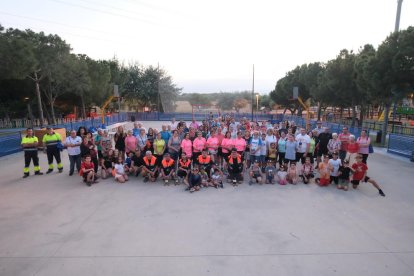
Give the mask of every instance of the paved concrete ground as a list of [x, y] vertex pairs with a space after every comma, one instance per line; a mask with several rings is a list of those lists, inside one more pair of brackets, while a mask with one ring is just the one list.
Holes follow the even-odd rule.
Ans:
[[[22, 180], [23, 153], [0, 158], [0, 275], [219, 275], [414, 275], [414, 164], [378, 153], [373, 154], [369, 159], [370, 175], [378, 180], [387, 196], [383, 199], [369, 184], [364, 184], [356, 191], [338, 191], [333, 187], [321, 188], [313, 184], [306, 186], [302, 184], [285, 186], [274, 185], [226, 187], [218, 190], [212, 188], [192, 194], [185, 192], [183, 186], [164, 187], [161, 183], [151, 184], [142, 182], [140, 177], [122, 185], [108, 179], [89, 188], [82, 183], [80, 177], [67, 175], [68, 161], [64, 152], [65, 173], [31, 177]], [[41, 167], [46, 168], [46, 156], [41, 154]]]

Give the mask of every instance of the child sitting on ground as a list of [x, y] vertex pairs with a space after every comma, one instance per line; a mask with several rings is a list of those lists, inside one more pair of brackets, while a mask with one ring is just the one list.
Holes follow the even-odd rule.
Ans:
[[262, 181], [263, 179], [258, 159], [257, 161], [256, 159], [251, 167], [249, 174], [250, 178], [249, 185], [252, 185], [254, 181], [257, 183], [262, 185], [263, 184]]
[[333, 154], [332, 152], [332, 159], [329, 160], [329, 164], [332, 166], [332, 170], [330, 174], [330, 183], [334, 182], [337, 185], [339, 185], [339, 177], [338, 179], [339, 173], [339, 169], [342, 164], [340, 159], [338, 159], [338, 153], [334, 152]]
[[287, 175], [286, 166], [288, 165], [281, 165], [279, 168], [279, 170], [277, 174], [279, 180], [278, 181], [279, 184], [282, 185], [286, 185], [287, 183]]
[[91, 156], [87, 155], [88, 156], [85, 156], [84, 160], [81, 164], [81, 168], [79, 174], [83, 177], [83, 181], [88, 185], [86, 186], [91, 186], [93, 182], [94, 183], [98, 183], [97, 178], [95, 174], [94, 168], [94, 164], [91, 161]]
[[224, 188], [223, 183], [223, 174], [220, 170], [219, 168], [215, 168], [213, 173], [211, 175], [211, 185], [216, 188], [220, 187], [223, 188]]
[[102, 179], [106, 179], [108, 177], [112, 176], [112, 169], [113, 165], [112, 161], [113, 155], [113, 150], [109, 150], [107, 154], [104, 155], [101, 161], [101, 175]]
[[119, 156], [117, 161], [115, 165], [114, 164], [114, 168], [113, 172], [115, 180], [121, 183], [128, 181], [128, 177], [125, 171], [122, 157], [120, 156]]
[[273, 162], [269, 159], [267, 162], [267, 165], [265, 170], [266, 176], [266, 184], [275, 184], [276, 168]]
[[305, 162], [302, 167], [301, 177], [302, 177], [304, 184], [308, 184], [310, 180], [310, 179], [314, 177], [313, 170], [313, 164], [312, 166], [310, 157], [306, 157]]
[[287, 178], [286, 178], [288, 183], [296, 185], [298, 183], [298, 179], [299, 179], [295, 163], [291, 163], [287, 173]]
[[318, 167], [318, 172], [319, 170], [320, 177], [315, 179], [315, 182], [319, 184], [321, 186], [328, 186], [330, 183], [330, 174], [333, 169], [332, 167], [329, 163], [329, 157], [328, 155], [324, 155], [323, 162], [320, 163]]
[[209, 177], [204, 167], [205, 166], [201, 166], [200, 169], [201, 183], [203, 187], [208, 187], [209, 185]]

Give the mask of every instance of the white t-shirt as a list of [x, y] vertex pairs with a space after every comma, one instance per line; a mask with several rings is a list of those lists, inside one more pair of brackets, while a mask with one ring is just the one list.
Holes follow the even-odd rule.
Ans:
[[170, 127], [171, 125], [171, 130], [176, 130], [177, 128], [178, 122], [174, 122], [173, 124], [171, 121]]
[[117, 174], [124, 174], [124, 165], [122, 164], [115, 164], [114, 169], [115, 167], [116, 173]]
[[306, 151], [307, 146], [310, 142], [310, 138], [307, 134], [303, 135], [301, 133], [297, 135], [295, 141], [296, 139], [297, 145], [297, 152], [301, 153], [305, 153]]
[[338, 176], [338, 172], [339, 168], [341, 165], [341, 161], [339, 158], [335, 160], [334, 159], [330, 159], [329, 162], [329, 164], [331, 164], [333, 168], [333, 172], [332, 170], [330, 174], [332, 176]]
[[[65, 143], [66, 144], [77, 144], [82, 143], [82, 138], [78, 136], [77, 136], [74, 138], [73, 138], [70, 136], [66, 138]], [[71, 147], [67, 147], [67, 151], [70, 156], [78, 155], [81, 153], [80, 146], [79, 144], [79, 146]]]
[[266, 140], [263, 140], [262, 138], [262, 145], [260, 147], [260, 155], [265, 156], [266, 156], [267, 152], [267, 147]]

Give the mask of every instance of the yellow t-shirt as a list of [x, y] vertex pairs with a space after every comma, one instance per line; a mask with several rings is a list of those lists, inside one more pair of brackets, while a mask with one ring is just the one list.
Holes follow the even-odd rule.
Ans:
[[154, 148], [154, 154], [162, 154], [162, 151], [165, 145], [165, 141], [162, 139], [158, 140], [154, 140], [153, 146]]

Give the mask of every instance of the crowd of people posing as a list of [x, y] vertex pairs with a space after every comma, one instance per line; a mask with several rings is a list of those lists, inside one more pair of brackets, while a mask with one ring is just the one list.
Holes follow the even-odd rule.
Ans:
[[[106, 129], [99, 129], [95, 137], [84, 128], [71, 132], [65, 141], [60, 142], [52, 128], [45, 134], [55, 138], [43, 138], [48, 155], [49, 167], [48, 173], [53, 172], [53, 157], [58, 164], [59, 173], [63, 170], [60, 159], [60, 151], [56, 149], [56, 144], [66, 148], [70, 159], [70, 168], [69, 175], [73, 175], [76, 168], [88, 186], [97, 182], [99, 177], [103, 179], [112, 177], [121, 184], [132, 177], [143, 176], [145, 182], [156, 182], [159, 178], [167, 185], [184, 183], [190, 192], [198, 191], [204, 187], [224, 188], [226, 182], [236, 186], [247, 180], [249, 184], [296, 184], [300, 182], [306, 184], [314, 182], [322, 187], [334, 183], [338, 189], [347, 190], [350, 183], [356, 189], [361, 182], [368, 182], [378, 189], [380, 195], [385, 195], [375, 180], [367, 176], [367, 162], [371, 147], [370, 138], [364, 129], [356, 140], [345, 126], [341, 134], [331, 133], [328, 127], [322, 127], [322, 122], [317, 122], [317, 127], [312, 130], [297, 127], [293, 122], [283, 121], [274, 125], [269, 121], [251, 122], [245, 118], [237, 122], [230, 115], [216, 118], [211, 117], [199, 123], [194, 120], [188, 125], [184, 121], [176, 122], [174, 118], [171, 123], [163, 125], [161, 130], [151, 128], [145, 129], [141, 123], [135, 121], [133, 129], [125, 131], [121, 125], [111, 139]], [[29, 175], [30, 156], [26, 159], [25, 178]], [[35, 145], [29, 143], [26, 145], [22, 142], [26, 153]], [[35, 174], [41, 174], [38, 169], [38, 160], [33, 159], [35, 166]]]

